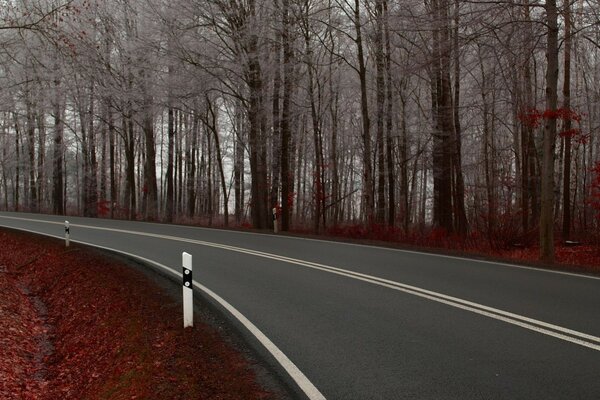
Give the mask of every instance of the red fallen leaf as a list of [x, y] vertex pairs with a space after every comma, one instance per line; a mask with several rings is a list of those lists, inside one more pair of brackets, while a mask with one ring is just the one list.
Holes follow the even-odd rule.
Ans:
[[[8, 270], [23, 263], [24, 254], [43, 254], [38, 262], [31, 264], [24, 282], [34, 293], [38, 293], [48, 310], [47, 321], [51, 328], [28, 317], [13, 316], [24, 324], [6, 323], [2, 309], [5, 295], [0, 286], [0, 399], [9, 398], [18, 392], [22, 399], [58, 399], [73, 400], [83, 398], [94, 400], [105, 398], [184, 398], [193, 392], [197, 398], [246, 399], [266, 398], [246, 360], [222, 341], [217, 332], [199, 322], [198, 327], [183, 334], [175, 307], [167, 307], [173, 301], [148, 280], [141, 280], [137, 273], [114, 261], [80, 249], [76, 253], [65, 253], [63, 245], [47, 239], [19, 240], [30, 236], [23, 234], [7, 234], [0, 230], [0, 265], [6, 265]], [[22, 385], [22, 377], [33, 376], [38, 369], [25, 364], [11, 375], [3, 373], [3, 365], [16, 366], [20, 355], [15, 353], [16, 346], [4, 346], [3, 328], [15, 328], [15, 334], [26, 336], [30, 331], [53, 337], [54, 353], [44, 357], [46, 373], [53, 379], [43, 384], [32, 382]], [[20, 348], [32, 355], [38, 350], [38, 343], [23, 340]], [[150, 393], [147, 383], [150, 378], [156, 383]], [[132, 377], [122, 386], [123, 376]], [[3, 391], [4, 386], [9, 388], [7, 396]], [[5, 386], [3, 379], [12, 382]]]

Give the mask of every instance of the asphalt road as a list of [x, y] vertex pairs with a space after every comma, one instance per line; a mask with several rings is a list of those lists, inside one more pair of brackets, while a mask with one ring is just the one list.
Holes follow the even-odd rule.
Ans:
[[[186, 251], [194, 256], [194, 279], [222, 297], [259, 328], [304, 374], [326, 399], [600, 399], [600, 278], [558, 273], [489, 262], [373, 247], [279, 236], [158, 224], [67, 217], [72, 225], [70, 238], [131, 253], [180, 270], [181, 252]], [[61, 236], [64, 230], [61, 224], [65, 217], [0, 212], [0, 225]]]

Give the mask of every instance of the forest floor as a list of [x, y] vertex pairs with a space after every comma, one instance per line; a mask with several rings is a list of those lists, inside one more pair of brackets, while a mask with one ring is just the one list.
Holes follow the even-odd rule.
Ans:
[[[315, 234], [315, 230], [304, 226], [294, 226], [287, 232], [278, 232], [282, 235], [320, 240], [328, 240], [348, 243], [386, 247], [402, 250], [426, 252], [461, 257], [484, 259], [490, 261], [512, 263], [547, 269], [587, 273], [600, 275], [600, 243], [597, 235], [578, 236], [571, 244], [555, 239], [555, 262], [549, 265], [539, 261], [540, 248], [536, 243], [536, 234], [533, 230], [527, 237], [521, 237], [506, 232], [493, 238], [478, 232], [471, 232], [464, 238], [437, 229], [415, 230], [405, 233], [401, 228], [375, 224], [347, 224], [326, 228]], [[248, 231], [259, 233], [272, 234], [272, 230], [256, 230], [248, 223], [237, 224], [231, 223], [226, 228], [218, 217], [209, 225], [207, 218], [179, 219], [178, 224], [220, 229]], [[561, 236], [556, 234], [557, 239]]]
[[311, 234], [310, 231], [301, 229], [292, 230], [289, 234], [320, 239], [336, 240], [360, 244], [375, 245], [406, 250], [440, 253], [445, 255], [469, 257], [493, 261], [522, 264], [530, 266], [548, 269], [600, 274], [600, 245], [595, 243], [584, 240], [567, 243], [559, 240], [555, 240], [555, 264], [545, 264], [539, 260], [540, 248], [531, 237], [524, 240], [505, 238], [492, 240], [476, 232], [470, 233], [465, 239], [455, 235], [449, 235], [439, 230], [432, 230], [420, 233], [415, 231], [405, 235], [400, 229], [380, 226], [373, 226], [347, 225], [349, 226], [333, 227], [318, 235]]
[[[533, 232], [525, 238], [507, 234], [492, 238], [477, 232], [471, 232], [464, 238], [435, 229], [405, 233], [400, 228], [381, 225], [349, 224], [329, 227], [317, 233], [313, 229], [296, 225], [287, 232], [281, 232], [277, 234], [320, 240], [327, 240], [366, 245], [380, 246], [402, 250], [427, 252], [462, 257], [468, 257], [500, 262], [515, 263], [535, 267], [600, 275], [600, 244], [597, 237], [577, 237], [575, 241], [568, 243], [555, 240], [555, 261], [552, 265], [539, 261], [540, 249], [536, 242]], [[272, 230], [255, 230], [247, 223], [239, 224], [231, 224], [226, 228], [218, 218], [211, 226], [205, 218], [196, 218], [192, 220], [186, 219], [178, 221], [179, 224], [210, 228], [247, 231], [271, 234]]]
[[0, 400], [19, 399], [91, 399], [270, 399], [279, 396], [262, 384], [253, 361], [245, 355], [212, 324], [196, 320], [194, 328], [182, 329], [181, 303], [157, 282], [115, 258], [87, 248], [75, 245], [65, 249], [63, 242], [24, 233], [0, 230]]

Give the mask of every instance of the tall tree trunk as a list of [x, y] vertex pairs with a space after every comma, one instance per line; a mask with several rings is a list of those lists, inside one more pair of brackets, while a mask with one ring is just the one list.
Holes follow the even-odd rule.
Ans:
[[[383, 21], [385, 48], [385, 71], [387, 83], [386, 88], [386, 130], [387, 166], [388, 188], [388, 225], [394, 226], [396, 217], [395, 184], [395, 179], [393, 133], [393, 86], [391, 64], [391, 53], [388, 6], [387, 0], [383, 0]], [[408, 193], [407, 170], [407, 142], [406, 131], [405, 110], [403, 105], [403, 111], [402, 122], [403, 126], [402, 133], [401, 188], [401, 199], [403, 211], [403, 230], [408, 231]]]
[[108, 130], [109, 142], [110, 184], [110, 199], [111, 203], [110, 210], [110, 217], [114, 219], [115, 213], [115, 209], [118, 203], [118, 195], [117, 184], [116, 169], [115, 138], [115, 127], [113, 110], [112, 99], [109, 98], [108, 103]]
[[[305, 24], [304, 33], [306, 58], [306, 62], [308, 73], [308, 93], [310, 105], [315, 157], [315, 168], [313, 176], [314, 190], [314, 203], [315, 207], [313, 223], [314, 231], [319, 232], [321, 218], [324, 213], [324, 204], [325, 198], [324, 187], [322, 178], [323, 174], [324, 162], [322, 135], [320, 123], [320, 118], [317, 112], [317, 107], [315, 97], [314, 84], [315, 86], [314, 67], [312, 57], [313, 52], [310, 40], [308, 25], [308, 15], [305, 15]], [[308, 7], [305, 8], [308, 12]]]
[[154, 221], [158, 219], [158, 193], [156, 173], [156, 150], [154, 130], [154, 121], [152, 109], [152, 100], [149, 95], [145, 100], [144, 108], [143, 127], [145, 143], [144, 184], [145, 210], [145, 218]]
[[265, 159], [266, 150], [266, 146], [263, 128], [263, 120], [264, 116], [263, 103], [263, 87], [260, 64], [258, 57], [258, 38], [254, 35], [249, 41], [247, 80], [250, 92], [248, 115], [249, 123], [250, 165], [252, 179], [251, 186], [252, 197], [251, 204], [251, 210], [253, 226], [257, 229], [263, 229], [268, 227], [268, 209], [267, 205], [268, 193]]
[[[540, 260], [551, 264], [554, 260], [554, 221], [553, 217], [554, 195], [554, 152], [557, 127], [555, 118], [546, 118], [543, 141], [543, 153], [542, 168], [540, 226]], [[546, 110], [556, 111], [557, 107], [558, 56], [558, 28], [556, 0], [546, 0], [546, 12], [548, 33], [547, 42], [546, 100]]]
[[234, 178], [235, 210], [235, 217], [237, 225], [241, 223], [244, 210], [244, 189], [243, 185], [244, 165], [244, 148], [243, 133], [244, 131], [243, 116], [240, 105], [236, 103], [235, 115], [236, 123], [235, 132], [236, 135], [234, 140], [235, 142]]
[[281, 191], [281, 230], [285, 231], [289, 230], [290, 220], [290, 201], [292, 196], [293, 186], [293, 173], [290, 164], [291, 117], [290, 106], [293, 89], [292, 64], [292, 50], [290, 35], [289, 0], [282, 0], [282, 33], [281, 37], [283, 50], [283, 93], [281, 119]]
[[46, 193], [46, 187], [45, 160], [46, 138], [45, 116], [43, 109], [39, 109], [36, 117], [38, 128], [38, 144], [37, 173], [36, 188], [37, 186], [37, 200], [36, 209], [40, 211], [44, 211], [43, 207], [44, 203], [44, 197]]
[[354, 5], [354, 25], [356, 36], [355, 41], [359, 66], [358, 71], [361, 93], [362, 138], [363, 150], [363, 187], [362, 189], [364, 201], [364, 209], [367, 223], [371, 223], [373, 220], [375, 209], [374, 201], [373, 197], [374, 193], [373, 177], [371, 159], [371, 148], [370, 123], [368, 105], [368, 99], [366, 65], [363, 47], [362, 34], [362, 26], [360, 18], [360, 0], [355, 0]]
[[215, 145], [217, 167], [218, 167], [222, 193], [223, 197], [224, 219], [224, 226], [228, 228], [229, 222], [229, 214], [228, 201], [229, 197], [228, 195], [223, 163], [221, 149], [220, 140], [218, 130], [217, 115], [211, 103], [207, 100], [208, 110], [210, 114], [210, 120], [208, 120], [208, 128], [213, 134]]
[[[274, 208], [279, 205], [278, 196], [279, 196], [281, 172], [281, 143], [282, 139], [281, 134], [280, 96], [281, 88], [281, 69], [282, 65], [281, 48], [281, 33], [277, 32], [275, 35], [273, 50], [275, 61], [273, 83], [272, 106], [272, 134], [271, 157], [272, 168], [271, 171], [271, 183], [270, 208]], [[280, 8], [279, 7], [276, 0], [274, 0], [276, 9]], [[215, 143], [218, 145], [218, 141]]]
[[175, 118], [174, 114], [175, 112], [172, 106], [169, 106], [168, 113], [168, 142], [166, 180], [167, 188], [165, 218], [168, 223], [173, 222], [174, 212], [174, 174], [173, 170], [174, 156], [175, 126]]
[[385, 115], [384, 111], [385, 101], [385, 80], [384, 76], [385, 66], [383, 39], [383, 32], [384, 34], [383, 23], [384, 18], [383, 11], [383, 0], [376, 0], [375, 5], [375, 11], [376, 23], [374, 37], [375, 55], [376, 77], [376, 107], [377, 111], [376, 120], [377, 162], [377, 181], [376, 222], [382, 224], [385, 220], [385, 160], [384, 137], [384, 121]]
[[129, 114], [123, 116], [124, 145], [125, 145], [126, 173], [125, 205], [127, 208], [127, 218], [133, 221], [136, 217], [136, 207], [135, 162], [135, 142], [133, 120], [131, 114], [131, 108], [128, 108]]
[[54, 214], [65, 215], [63, 193], [63, 155], [64, 151], [63, 146], [63, 140], [64, 130], [62, 106], [62, 98], [60, 86], [61, 84], [60, 80], [57, 75], [55, 82], [54, 119], [54, 137], [53, 160], [53, 192], [52, 196], [53, 212]]
[[21, 134], [18, 119], [17, 112], [13, 113], [14, 118], [15, 136], [15, 151], [16, 155], [15, 178], [14, 205], [14, 211], [18, 212], [20, 208], [20, 201], [19, 194], [20, 190], [21, 164], [21, 157], [20, 144], [21, 140], [20, 138]]
[[[194, 107], [194, 113], [193, 111], [191, 133], [188, 129], [188, 138], [186, 142], [187, 178], [186, 186], [187, 190], [187, 214], [188, 218], [193, 219], [195, 215], [196, 201], [196, 157], [198, 142], [198, 136], [200, 135], [199, 122], [197, 107]], [[209, 185], [209, 198], [212, 198], [212, 191]], [[209, 213], [212, 217], [212, 207], [210, 207]], [[210, 175], [210, 166], [209, 169], [209, 183], [211, 178]], [[210, 164], [210, 155], [209, 157], [209, 166]], [[209, 142], [209, 148], [210, 146], [210, 140]]]
[[454, 142], [455, 146], [454, 153], [453, 167], [455, 187], [454, 205], [455, 211], [456, 227], [459, 234], [464, 237], [467, 233], [468, 229], [468, 224], [465, 207], [465, 197], [464, 180], [462, 168], [462, 136], [460, 120], [460, 73], [459, 20], [460, 15], [459, 10], [459, 0], [455, 0], [454, 5], [454, 27], [453, 42], [454, 64], [454, 99], [453, 103], [454, 129]]
[[91, 81], [90, 92], [90, 98], [88, 114], [88, 155], [89, 159], [88, 162], [88, 172], [89, 176], [87, 192], [88, 194], [88, 204], [83, 206], [88, 209], [87, 214], [91, 217], [97, 217], [98, 204], [97, 179], [96, 141], [95, 137], [96, 133], [94, 125], [94, 115], [95, 97], [94, 83]]
[[[26, 91], [26, 104], [27, 126], [27, 138], [29, 162], [28, 168], [29, 172], [29, 200], [28, 204], [30, 212], [37, 212], [37, 196], [35, 158], [35, 119], [32, 101], [30, 95], [29, 87]], [[40, 149], [41, 152], [44, 149]]]
[[[572, 139], [568, 132], [564, 138], [563, 193], [562, 239], [565, 240], [569, 239], [571, 226], [571, 143]], [[565, 35], [564, 48], [564, 68], [563, 91], [563, 108], [570, 111], [571, 105], [570, 101], [571, 91], [571, 49], [572, 45], [571, 30], [571, 15], [569, 2], [565, 2], [564, 7]], [[565, 118], [563, 129], [567, 133], [571, 128], [571, 118]]]
[[447, 0], [433, 0], [432, 4], [433, 18], [433, 54], [434, 60], [432, 86], [432, 109], [434, 111], [433, 166], [434, 196], [433, 222], [435, 226], [450, 232], [453, 230], [452, 211], [452, 189], [451, 185], [452, 165], [452, 156], [454, 149], [452, 145], [451, 136], [454, 129], [452, 125], [452, 107], [450, 93], [447, 20]]

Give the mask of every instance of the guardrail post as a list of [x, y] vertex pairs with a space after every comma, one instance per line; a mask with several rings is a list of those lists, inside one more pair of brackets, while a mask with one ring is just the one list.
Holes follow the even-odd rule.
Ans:
[[69, 221], [65, 221], [65, 246], [68, 247], [69, 247], [70, 241], [70, 228]]
[[277, 213], [277, 209], [275, 206], [272, 210], [273, 215], [273, 219], [274, 233], [278, 234], [278, 226]]
[[184, 328], [189, 327], [193, 327], [193, 300], [192, 277], [192, 255], [185, 252], [182, 253], [183, 275], [183, 322]]

